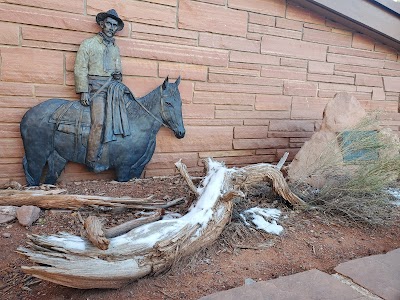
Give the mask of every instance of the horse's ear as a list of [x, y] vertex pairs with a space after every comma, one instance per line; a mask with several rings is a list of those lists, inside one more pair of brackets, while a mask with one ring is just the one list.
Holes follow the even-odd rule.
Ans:
[[179, 83], [180, 85], [181, 77], [179, 76], [175, 83], [178, 87]]
[[167, 76], [162, 85], [162, 89], [165, 90], [168, 82], [168, 76]]

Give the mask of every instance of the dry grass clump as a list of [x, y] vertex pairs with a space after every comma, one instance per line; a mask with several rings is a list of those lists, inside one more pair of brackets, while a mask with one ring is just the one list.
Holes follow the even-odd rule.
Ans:
[[400, 187], [398, 180], [400, 173], [400, 147], [399, 142], [384, 130], [377, 130], [376, 117], [367, 117], [355, 127], [343, 132], [338, 133], [335, 141], [328, 145], [315, 163], [305, 170], [303, 178], [324, 178], [327, 182], [321, 187], [317, 188], [307, 185], [301, 180], [297, 181], [292, 188], [308, 203], [314, 208], [332, 216], [341, 216], [350, 221], [376, 225], [391, 224], [399, 215], [399, 210], [389, 200], [386, 190], [390, 185]]

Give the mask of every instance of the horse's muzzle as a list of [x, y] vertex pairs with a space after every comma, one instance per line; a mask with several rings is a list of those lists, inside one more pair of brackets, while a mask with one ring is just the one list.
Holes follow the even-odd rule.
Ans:
[[185, 131], [184, 129], [182, 130], [177, 130], [175, 133], [176, 138], [180, 139], [184, 137], [185, 135]]

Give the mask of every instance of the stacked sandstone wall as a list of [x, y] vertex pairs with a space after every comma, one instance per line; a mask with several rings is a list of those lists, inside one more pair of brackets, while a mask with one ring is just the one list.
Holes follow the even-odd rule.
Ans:
[[[81, 41], [97, 32], [99, 28], [93, 19], [97, 12], [115, 8], [126, 23], [125, 29], [119, 34], [118, 41], [123, 57], [124, 82], [140, 97], [160, 84], [168, 74], [171, 78], [183, 77], [180, 89], [184, 103], [183, 111], [187, 134], [183, 140], [176, 140], [168, 130], [160, 131], [156, 153], [145, 171], [145, 176], [174, 174], [174, 162], [182, 158], [191, 171], [201, 170], [201, 158], [211, 156], [232, 165], [277, 161], [285, 151], [289, 151], [292, 157], [319, 126], [325, 104], [339, 91], [347, 91], [355, 95], [367, 110], [383, 110], [382, 121], [399, 133], [400, 56], [398, 52], [368, 37], [344, 27], [285, 0], [148, 0], [144, 1], [98, 0], [76, 0], [62, 1], [40, 0], [8, 0], [0, 2], [0, 184], [13, 180], [24, 181], [21, 159], [24, 153], [19, 131], [19, 122], [27, 109], [49, 98], [56, 97], [77, 99], [74, 89], [73, 70], [75, 55]], [[69, 164], [61, 178], [69, 180], [112, 177], [112, 172], [96, 175], [87, 172], [83, 166]]]

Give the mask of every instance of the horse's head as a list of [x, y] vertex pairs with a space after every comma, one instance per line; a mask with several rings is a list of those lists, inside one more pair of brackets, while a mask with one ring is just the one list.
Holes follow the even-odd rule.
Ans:
[[164, 81], [161, 87], [161, 114], [163, 122], [172, 130], [177, 138], [183, 138], [185, 135], [185, 130], [183, 122], [182, 113], [182, 103], [180, 93], [178, 89], [178, 86], [180, 82], [180, 76], [175, 83], [168, 83], [168, 76]]

